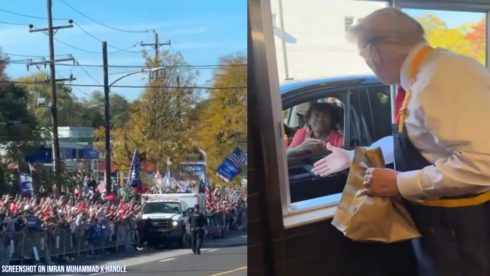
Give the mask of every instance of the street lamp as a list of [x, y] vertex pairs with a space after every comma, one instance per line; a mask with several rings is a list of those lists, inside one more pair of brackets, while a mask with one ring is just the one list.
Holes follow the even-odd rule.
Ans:
[[[111, 167], [111, 158], [110, 135], [110, 108], [109, 99], [110, 89], [114, 84], [123, 79], [132, 75], [148, 72], [152, 72], [159, 71], [165, 69], [165, 67], [146, 68], [139, 71], [132, 72], [124, 75], [118, 78], [109, 84], [108, 83], [108, 76], [107, 60], [104, 60], [105, 67], [104, 65], [104, 87], [105, 125], [105, 134], [106, 168], [106, 175], [105, 179], [106, 185], [106, 193], [109, 193], [111, 190], [111, 181], [112, 183], [111, 174], [112, 174]], [[106, 51], [106, 48], [103, 49]]]

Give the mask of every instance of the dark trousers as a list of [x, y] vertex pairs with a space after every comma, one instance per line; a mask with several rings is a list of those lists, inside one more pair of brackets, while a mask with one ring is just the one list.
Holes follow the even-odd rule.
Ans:
[[193, 230], [192, 233], [192, 249], [194, 253], [198, 253], [199, 252], [203, 242], [203, 237], [204, 231], [201, 229], [197, 229], [199, 230]]

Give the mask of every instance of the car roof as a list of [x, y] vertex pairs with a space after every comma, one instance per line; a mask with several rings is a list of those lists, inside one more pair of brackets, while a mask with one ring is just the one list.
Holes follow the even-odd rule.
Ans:
[[280, 87], [280, 94], [283, 95], [290, 92], [298, 90], [308, 90], [312, 88], [330, 86], [334, 87], [342, 85], [344, 86], [366, 84], [382, 84], [377, 77], [373, 75], [349, 75], [351, 76], [330, 77], [299, 81], [294, 81], [282, 84]]

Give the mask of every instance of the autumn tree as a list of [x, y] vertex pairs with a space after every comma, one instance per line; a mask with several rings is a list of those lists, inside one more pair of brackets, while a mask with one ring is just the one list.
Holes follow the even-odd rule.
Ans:
[[429, 13], [423, 16], [416, 17], [416, 19], [424, 28], [426, 34], [426, 38], [430, 45], [434, 47], [439, 47], [447, 49], [457, 53], [471, 57], [479, 61], [483, 64], [485, 63], [485, 19], [477, 24], [464, 24], [455, 28], [448, 28], [447, 24], [444, 21]]
[[483, 64], [485, 64], [486, 48], [486, 20], [484, 17], [480, 22], [472, 26], [471, 27], [470, 31], [466, 33], [465, 38], [467, 40], [472, 44], [475, 50], [475, 56], [477, 60], [478, 60]]
[[[192, 138], [194, 130], [190, 120], [190, 115], [196, 99], [196, 94], [193, 88], [198, 72], [190, 70], [180, 52], [174, 53], [166, 49], [157, 57], [144, 56], [147, 68], [165, 68], [152, 72], [148, 86], [142, 93], [138, 100], [132, 104], [128, 122], [124, 126], [113, 129], [111, 138], [113, 142], [112, 149], [113, 153], [112, 157], [117, 167], [123, 171], [127, 171], [131, 161], [132, 152], [136, 149], [145, 154], [146, 159], [155, 163], [162, 169], [166, 164], [166, 160], [170, 159], [174, 164], [184, 160], [185, 156], [195, 145]], [[99, 142], [103, 139], [102, 129], [96, 132]]]
[[[247, 133], [247, 110], [246, 106], [247, 84], [247, 76], [246, 57], [239, 55], [234, 55], [221, 58], [221, 68], [215, 72], [213, 80], [213, 86], [217, 88], [224, 88], [229, 87], [229, 89], [218, 89], [212, 91], [209, 99], [200, 103], [196, 108], [197, 119], [198, 117], [197, 137], [199, 146], [206, 152], [207, 157], [208, 174], [213, 183], [218, 186], [223, 185], [223, 181], [216, 176], [215, 171], [227, 155], [231, 153], [236, 146], [241, 146], [243, 150], [246, 150]], [[238, 183], [239, 177], [233, 183]]]

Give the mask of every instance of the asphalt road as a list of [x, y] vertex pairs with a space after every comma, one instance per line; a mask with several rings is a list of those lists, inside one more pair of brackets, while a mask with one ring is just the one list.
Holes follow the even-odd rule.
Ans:
[[[168, 256], [159, 260], [128, 266], [127, 271], [124, 275], [160, 275], [193, 276], [219, 276], [223, 275], [232, 276], [243, 276], [247, 275], [247, 253], [246, 246], [239, 246], [235, 247], [206, 248], [201, 251], [201, 255], [194, 255], [189, 249], [187, 254], [176, 256]], [[100, 273], [94, 275], [122, 275], [119, 273]]]
[[[111, 253], [107, 252], [87, 258], [77, 259], [68, 263], [55, 263], [55, 266], [59, 266], [68, 265], [72, 267], [81, 265], [98, 267], [98, 269], [110, 267], [114, 268], [123, 269], [125, 273], [115, 273], [106, 271], [89, 274], [76, 273], [65, 271], [69, 268], [65, 266], [64, 272], [58, 271], [36, 271], [39, 273], [14, 273], [16, 275], [117, 275], [149, 275], [206, 276], [232, 276], [247, 275], [247, 247], [246, 249], [247, 237], [246, 232], [235, 232], [230, 234], [224, 239], [209, 240], [205, 241], [200, 255], [194, 255], [190, 249], [179, 249], [165, 248], [151, 249], [147, 248], [141, 251]], [[7, 273], [7, 275], [14, 275], [13, 273]]]

